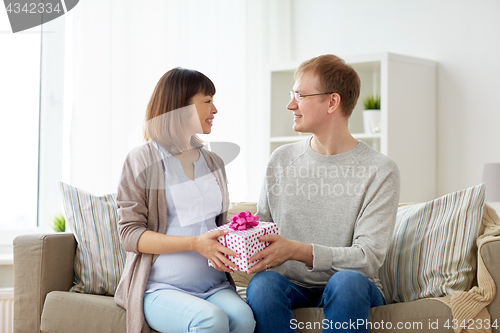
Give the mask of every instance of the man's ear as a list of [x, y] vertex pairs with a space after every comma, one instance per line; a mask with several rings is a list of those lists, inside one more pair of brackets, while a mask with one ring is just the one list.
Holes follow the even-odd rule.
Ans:
[[328, 113], [332, 113], [336, 111], [334, 110], [340, 110], [340, 108], [341, 96], [337, 93], [332, 93], [329, 98], [329, 104]]

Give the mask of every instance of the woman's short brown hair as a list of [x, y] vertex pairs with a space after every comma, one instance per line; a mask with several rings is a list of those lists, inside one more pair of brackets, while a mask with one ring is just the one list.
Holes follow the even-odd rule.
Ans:
[[310, 72], [317, 76], [323, 92], [335, 92], [339, 94], [341, 98], [341, 109], [344, 117], [349, 118], [353, 111], [359, 97], [361, 84], [360, 79], [356, 71], [342, 59], [332, 54], [326, 54], [302, 62], [295, 72], [294, 77], [296, 79], [305, 72]]
[[190, 143], [185, 143], [185, 138], [184, 129], [192, 115], [191, 111], [196, 109], [185, 108], [192, 103], [192, 99], [196, 94], [201, 93], [210, 96], [215, 95], [216, 90], [212, 81], [206, 76], [198, 71], [177, 67], [164, 74], [158, 82], [153, 92], [147, 107], [145, 118], [144, 135], [145, 140], [152, 140], [162, 144], [171, 154], [178, 154], [191, 148], [203, 145], [202, 141], [195, 135], [191, 139]]

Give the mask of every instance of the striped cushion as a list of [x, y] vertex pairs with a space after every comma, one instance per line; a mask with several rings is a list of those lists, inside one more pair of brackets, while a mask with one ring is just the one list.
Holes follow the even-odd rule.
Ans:
[[74, 235], [78, 244], [75, 257], [74, 269], [75, 273], [75, 284], [70, 291], [93, 294], [114, 295], [118, 283], [124, 266], [125, 254], [120, 241], [117, 229], [117, 217], [116, 194], [111, 194], [100, 196], [96, 196], [61, 182], [59, 185], [62, 192], [67, 224]]
[[399, 207], [393, 237], [384, 263], [379, 272], [387, 303], [412, 301], [418, 299], [449, 295], [456, 290], [469, 290], [476, 274], [476, 261], [477, 251], [476, 240], [481, 222], [485, 192], [484, 183], [477, 186], [453, 193], [425, 203]]

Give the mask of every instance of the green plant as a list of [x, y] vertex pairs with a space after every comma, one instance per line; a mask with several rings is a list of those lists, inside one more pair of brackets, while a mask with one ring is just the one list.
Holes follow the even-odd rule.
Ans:
[[380, 108], [380, 96], [378, 95], [369, 95], [363, 99], [363, 103], [366, 110], [371, 109], [379, 110]]
[[59, 232], [65, 232], [66, 227], [65, 226], [65, 217], [61, 214], [57, 214], [53, 219], [53, 223], [52, 227], [54, 231]]

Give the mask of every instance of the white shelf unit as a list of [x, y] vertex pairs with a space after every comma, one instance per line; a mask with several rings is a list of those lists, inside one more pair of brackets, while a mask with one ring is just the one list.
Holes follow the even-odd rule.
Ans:
[[[393, 159], [398, 164], [401, 174], [401, 202], [418, 202], [434, 199], [436, 192], [436, 62], [392, 53], [379, 53], [356, 56], [344, 57], [345, 61], [355, 69], [361, 80], [361, 89], [360, 98], [349, 122], [350, 131], [356, 139], [361, 140]], [[269, 148], [271, 152], [281, 145], [305, 139], [307, 134], [293, 132], [293, 114], [285, 108], [289, 101], [289, 93], [294, 83], [293, 75], [300, 62], [275, 64], [270, 66], [268, 78], [270, 88], [268, 94], [269, 104]], [[364, 134], [362, 116], [363, 106], [362, 99], [370, 94], [379, 94], [381, 98], [381, 134]]]

